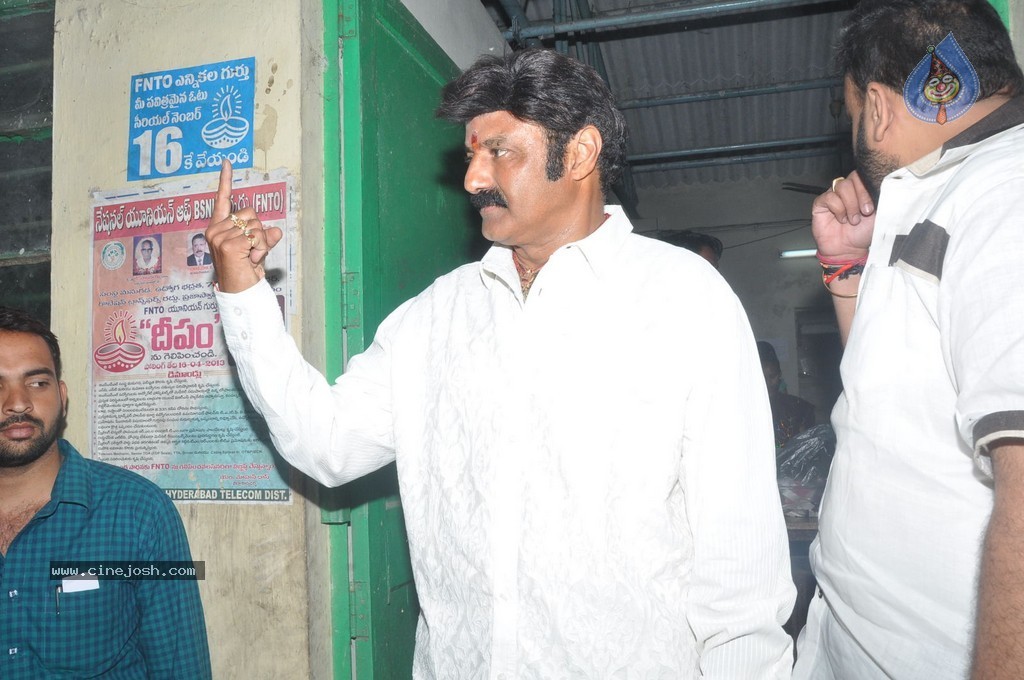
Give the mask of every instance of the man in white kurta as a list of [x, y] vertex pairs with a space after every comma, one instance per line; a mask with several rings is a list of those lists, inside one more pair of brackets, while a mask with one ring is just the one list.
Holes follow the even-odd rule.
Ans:
[[[282, 324], [278, 304], [263, 280], [236, 291], [224, 260], [233, 245], [248, 254], [276, 236], [240, 212], [208, 231], [223, 288], [218, 294], [225, 331], [244, 389], [267, 421], [276, 446], [292, 464], [326, 485], [340, 485], [396, 460], [421, 615], [413, 670], [417, 678], [786, 678], [791, 664], [791, 645], [781, 626], [790, 613], [794, 594], [777, 488], [768, 402], [749, 324], [734, 294], [710, 265], [690, 252], [635, 234], [621, 208], [593, 203], [599, 184], [584, 190], [588, 228], [559, 239], [539, 261], [528, 246], [543, 225], [522, 215], [581, 200], [559, 193], [532, 207], [523, 183], [545, 186], [546, 134], [538, 127], [497, 112], [475, 116], [467, 128], [467, 189], [498, 187], [506, 206], [481, 207], [486, 233], [497, 242], [481, 261], [458, 268], [397, 309], [381, 324], [371, 348], [353, 359], [333, 386], [303, 360]], [[569, 148], [563, 181], [592, 183], [600, 137], [591, 126]], [[584, 66], [553, 53], [540, 52], [523, 67]]]

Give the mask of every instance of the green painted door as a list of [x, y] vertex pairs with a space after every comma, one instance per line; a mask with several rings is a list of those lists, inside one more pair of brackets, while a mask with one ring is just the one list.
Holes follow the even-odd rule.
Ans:
[[[328, 373], [337, 374], [347, 359], [367, 347], [379, 322], [395, 307], [424, 289], [435, 277], [470, 259], [481, 242], [462, 187], [462, 130], [434, 119], [441, 86], [458, 71], [398, 0], [328, 0], [324, 16], [338, 18], [334, 26], [327, 20], [327, 54], [338, 53], [339, 64], [329, 66], [327, 93], [340, 91], [340, 101], [327, 100], [328, 120], [340, 120], [339, 135], [327, 142], [327, 231], [325, 249], [327, 303]], [[322, 520], [331, 526], [334, 662], [335, 678], [384, 679], [410, 677], [415, 627], [418, 612], [393, 464], [376, 474], [340, 489], [329, 501]], [[344, 348], [332, 339], [345, 337]], [[334, 201], [331, 186], [339, 187]]]

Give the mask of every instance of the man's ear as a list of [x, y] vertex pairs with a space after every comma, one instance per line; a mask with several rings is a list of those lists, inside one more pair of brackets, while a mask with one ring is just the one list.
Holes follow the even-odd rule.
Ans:
[[889, 87], [877, 82], [869, 82], [864, 95], [864, 115], [865, 135], [877, 144], [885, 141], [889, 135], [894, 134], [894, 122], [899, 113], [899, 107], [903, 102], [902, 93], [896, 91]]
[[59, 392], [61, 400], [62, 406], [62, 416], [65, 417], [67, 416], [67, 387], [64, 381], [60, 380], [58, 384], [59, 388]]
[[592, 174], [596, 169], [603, 142], [600, 132], [592, 125], [586, 125], [570, 139], [567, 154], [567, 159], [569, 176], [575, 180], [581, 180]]

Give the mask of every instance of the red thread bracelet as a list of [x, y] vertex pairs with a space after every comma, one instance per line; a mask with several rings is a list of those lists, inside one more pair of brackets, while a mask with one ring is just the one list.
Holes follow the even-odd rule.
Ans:
[[853, 260], [845, 260], [826, 256], [822, 256], [819, 251], [816, 256], [820, 264], [824, 267], [851, 265], [862, 264], [866, 264], [867, 260], [867, 255]]

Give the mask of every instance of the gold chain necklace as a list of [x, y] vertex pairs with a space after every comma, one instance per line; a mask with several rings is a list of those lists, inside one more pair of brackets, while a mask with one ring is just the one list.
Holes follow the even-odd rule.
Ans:
[[524, 300], [526, 299], [536, 277], [542, 265], [532, 269], [524, 266], [519, 259], [520, 258], [513, 249], [512, 256], [520, 281]]

